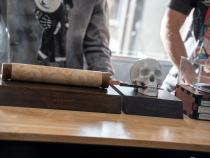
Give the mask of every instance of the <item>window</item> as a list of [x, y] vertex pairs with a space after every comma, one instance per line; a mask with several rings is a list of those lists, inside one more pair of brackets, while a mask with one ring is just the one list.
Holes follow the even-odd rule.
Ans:
[[159, 1], [151, 0], [108, 0], [110, 15], [110, 30], [111, 36], [110, 43], [110, 47], [113, 52], [113, 55], [117, 55], [139, 57], [153, 57], [163, 59], [167, 59], [167, 55], [165, 53], [161, 42], [159, 33], [160, 31], [160, 25], [162, 17], [169, 1], [170, 0], [163, 0]]

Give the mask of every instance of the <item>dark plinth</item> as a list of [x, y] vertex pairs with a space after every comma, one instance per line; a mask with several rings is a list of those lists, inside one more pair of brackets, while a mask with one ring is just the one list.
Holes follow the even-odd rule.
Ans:
[[123, 97], [123, 108], [122, 108], [124, 113], [129, 114], [139, 115], [150, 116], [158, 117], [173, 118], [182, 119], [183, 117], [183, 110], [182, 101], [180, 100], [176, 97], [165, 91], [159, 89], [159, 93], [158, 97], [149, 97], [141, 94], [137, 92], [134, 88], [129, 87], [125, 87], [115, 86], [113, 88], [120, 93]]
[[11, 106], [29, 107], [38, 108], [44, 108], [55, 109], [68, 110], [83, 111], [92, 112], [115, 113], [121, 113], [121, 96], [115, 91], [110, 87], [107, 89], [96, 88], [76, 87], [66, 86], [47, 84], [42, 84], [22, 82], [10, 81], [1, 81], [0, 86], [0, 105]]

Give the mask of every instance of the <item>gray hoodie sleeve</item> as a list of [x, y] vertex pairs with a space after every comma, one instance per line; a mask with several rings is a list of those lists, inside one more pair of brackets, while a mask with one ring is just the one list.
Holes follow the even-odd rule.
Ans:
[[113, 73], [113, 70], [111, 65], [111, 61], [110, 56], [111, 58], [111, 52], [109, 48], [109, 40], [108, 19], [108, 12], [107, 1], [105, 0], [96, 0], [96, 1], [92, 16], [89, 23], [86, 33], [84, 41], [83, 49], [85, 54], [86, 62], [87, 60], [88, 69], [93, 70], [107, 71]]

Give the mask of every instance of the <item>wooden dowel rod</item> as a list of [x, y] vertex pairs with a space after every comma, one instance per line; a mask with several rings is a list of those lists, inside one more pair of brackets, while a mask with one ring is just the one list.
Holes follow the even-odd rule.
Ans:
[[11, 64], [6, 63], [8, 64], [3, 64], [2, 69], [2, 79], [5, 80], [11, 80], [24, 81], [35, 82], [50, 83], [68, 85], [80, 86], [93, 87], [100, 87], [107, 88], [109, 85], [111, 73], [107, 72], [94, 71], [64, 68], [55, 67], [36, 65], [27, 64], [9, 63]]

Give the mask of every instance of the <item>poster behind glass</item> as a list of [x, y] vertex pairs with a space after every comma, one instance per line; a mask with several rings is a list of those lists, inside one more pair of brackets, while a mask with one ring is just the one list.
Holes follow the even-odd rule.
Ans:
[[71, 1], [55, 0], [3, 0], [0, 2], [1, 10], [1, 14], [9, 31], [10, 37], [10, 62], [25, 63], [36, 64], [65, 67], [66, 55], [65, 47], [66, 33], [68, 29], [69, 25], [69, 16], [68, 12], [72, 5]]

